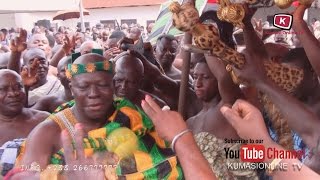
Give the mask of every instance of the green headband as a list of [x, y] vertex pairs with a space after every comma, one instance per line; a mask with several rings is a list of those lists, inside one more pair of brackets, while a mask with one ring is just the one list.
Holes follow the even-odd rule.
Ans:
[[95, 62], [96, 63], [80, 64], [68, 64], [66, 71], [66, 75], [68, 79], [70, 79], [76, 75], [84, 73], [91, 73], [99, 71], [105, 71], [109, 73], [113, 73], [113, 68], [112, 63], [106, 60], [105, 61]]

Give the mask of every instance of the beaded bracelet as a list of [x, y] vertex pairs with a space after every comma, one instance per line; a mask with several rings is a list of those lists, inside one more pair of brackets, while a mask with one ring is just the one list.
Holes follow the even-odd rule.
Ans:
[[185, 134], [189, 132], [193, 132], [189, 129], [187, 129], [174, 136], [173, 141], [172, 139], [171, 148], [174, 153], [175, 153], [175, 149], [174, 148], [177, 141], [177, 140]]

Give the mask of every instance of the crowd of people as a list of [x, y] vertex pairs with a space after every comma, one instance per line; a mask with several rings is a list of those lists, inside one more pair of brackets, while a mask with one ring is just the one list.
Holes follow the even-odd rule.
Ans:
[[[247, 62], [241, 69], [233, 66], [230, 74], [225, 62], [209, 53], [202, 53], [191, 48], [188, 51], [182, 47], [188, 43], [186, 39], [164, 34], [158, 37], [156, 44], [143, 43], [151, 32], [153, 24], [147, 27], [147, 33], [142, 26], [122, 24], [119, 28], [112, 29], [98, 25], [84, 31], [62, 27], [46, 29], [42, 27], [35, 26], [30, 33], [24, 29], [0, 29], [0, 149], [1, 175], [5, 179], [135, 179], [287, 179], [320, 179], [320, 165], [320, 130], [320, 65], [319, 61], [320, 53], [320, 21], [315, 19], [309, 26], [303, 19], [304, 12], [308, 7], [300, 4], [293, 13], [293, 21], [292, 30], [270, 33], [270, 27], [252, 18], [255, 10], [246, 11], [243, 29], [236, 29], [230, 24], [213, 18], [217, 12], [210, 11], [205, 23], [213, 23], [218, 29], [222, 41], [245, 56]], [[240, 158], [228, 159], [226, 153], [226, 149], [239, 150], [244, 143], [238, 143], [249, 139], [258, 140], [261, 145], [279, 150], [302, 150], [309, 155], [305, 158], [297, 159], [280, 158], [265, 158], [264, 162], [277, 166], [280, 162], [290, 164], [286, 171], [278, 171], [274, 169], [229, 169], [227, 163], [243, 163]], [[263, 66], [265, 60], [289, 67], [280, 73], [287, 74], [291, 67], [303, 72], [303, 78], [298, 86], [290, 92], [285, 91], [270, 79], [270, 75]], [[184, 114], [177, 113], [182, 75], [182, 65], [188, 53], [191, 53], [188, 85], [185, 90], [187, 95]], [[265, 95], [273, 105], [274, 112], [280, 112], [283, 122], [276, 122], [261, 99], [261, 94]], [[303, 165], [300, 171], [296, 171], [291, 165], [302, 161]], [[235, 77], [243, 83], [235, 83]], [[291, 78], [283, 75], [286, 81]]]

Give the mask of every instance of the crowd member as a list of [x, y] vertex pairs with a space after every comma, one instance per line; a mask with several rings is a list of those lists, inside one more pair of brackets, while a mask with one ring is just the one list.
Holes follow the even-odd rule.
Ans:
[[288, 37], [287, 33], [289, 32], [286, 31], [279, 31], [278, 33], [274, 34], [274, 39], [273, 41], [277, 44], [283, 45], [284, 46], [288, 48], [290, 47], [288, 41]]
[[103, 49], [106, 49], [107, 47], [107, 42], [109, 35], [109, 31], [105, 30], [104, 29], [101, 33], [101, 37], [99, 38], [98, 42]]
[[0, 31], [0, 53], [5, 53], [10, 51], [9, 47], [9, 43], [7, 38], [6, 37], [5, 33], [2, 31]]
[[189, 72], [190, 74], [194, 79], [193, 75], [194, 77], [194, 69], [197, 63], [204, 60], [204, 58], [205, 58], [203, 54], [199, 53], [193, 53], [191, 54], [190, 65], [190, 70]]
[[142, 85], [144, 76], [144, 67], [142, 62], [136, 57], [132, 54], [126, 53], [124, 53], [117, 57], [115, 65], [115, 75], [113, 80], [114, 82], [115, 94], [119, 97], [124, 97], [131, 101], [133, 103], [138, 106], [140, 106], [141, 101], [143, 100], [146, 94], [149, 94], [149, 95], [154, 97], [159, 105], [164, 106], [165, 104], [162, 100], [144, 91], [141, 90]]
[[[155, 65], [150, 62], [146, 57], [141, 55], [137, 53], [144, 66], [145, 72], [144, 81], [148, 82], [148, 84], [143, 86], [145, 87], [142, 89], [149, 93], [153, 94], [161, 99], [173, 110], [178, 110], [178, 102], [179, 94], [180, 82], [172, 79], [167, 76]], [[190, 85], [186, 90], [187, 94], [186, 113], [186, 117], [188, 118], [193, 116], [197, 114], [201, 110], [202, 106], [201, 102], [197, 98], [194, 91]], [[151, 50], [145, 52], [146, 55], [151, 56], [147, 54], [154, 52]]]
[[[141, 105], [146, 113], [150, 116], [152, 120], [155, 125], [157, 130], [162, 137], [171, 142], [173, 139], [177, 139], [176, 143], [175, 143], [173, 148], [177, 155], [182, 166], [184, 175], [186, 179], [202, 179], [215, 180], [215, 176], [210, 169], [207, 162], [203, 157], [200, 152], [189, 130], [188, 131], [185, 123], [181, 116], [177, 112], [169, 111], [162, 111], [160, 107], [154, 102], [150, 96], [146, 96], [145, 100], [142, 101]], [[75, 159], [72, 154], [71, 140], [66, 131], [61, 133], [62, 144], [65, 150], [66, 162], [69, 166], [75, 164], [84, 166], [88, 164], [96, 164], [97, 162], [93, 159], [89, 158]], [[94, 178], [100, 180], [104, 179], [104, 172], [100, 169], [93, 171], [78, 171], [74, 172], [73, 177], [85, 177], [85, 179], [89, 179]], [[83, 157], [83, 148], [81, 147], [82, 141], [81, 141], [84, 134], [81, 126], [78, 125], [78, 129], [76, 129], [76, 137], [78, 137], [75, 142], [76, 146], [76, 150], [78, 154]]]
[[301, 43], [297, 36], [295, 32], [293, 30], [291, 37], [291, 44], [290, 44], [292, 48], [298, 48], [302, 47]]
[[157, 40], [156, 46], [155, 55], [157, 59], [160, 63], [166, 75], [172, 79], [177, 80], [181, 80], [181, 71], [180, 71], [172, 65], [176, 56], [178, 46], [178, 42], [173, 35], [161, 35]]
[[11, 168], [12, 170], [15, 160], [15, 158], [19, 152], [19, 148], [24, 138], [26, 138], [33, 128], [49, 116], [49, 114], [47, 113], [32, 109], [24, 108], [26, 95], [24, 91], [23, 83], [20, 75], [15, 72], [11, 70], [0, 70], [0, 77], [1, 75], [0, 84], [0, 139], [0, 160], [2, 168], [1, 175], [5, 175]]
[[84, 44], [85, 40], [85, 36], [84, 34], [80, 32], [76, 32], [73, 36], [75, 37], [75, 51], [78, 52], [79, 52], [79, 49], [83, 42]]
[[55, 93], [63, 89], [58, 79], [54, 76], [48, 75], [50, 66], [49, 65], [48, 56], [47, 56], [50, 51], [47, 39], [44, 34], [34, 34], [31, 38], [27, 43], [27, 48], [26, 45], [26, 31], [22, 30], [19, 37], [12, 42], [11, 49], [12, 51], [10, 60], [8, 64], [8, 68], [13, 70], [20, 74], [21, 67], [21, 55], [23, 52], [23, 66], [30, 68], [34, 61], [35, 62], [39, 63], [36, 73], [29, 79], [32, 79], [29, 84], [25, 84], [25, 88], [27, 92], [28, 101], [28, 107], [33, 106], [40, 97], [50, 94]]
[[[1, 131], [2, 135], [1, 136], [1, 140], [0, 144], [2, 145], [5, 141], [11, 140], [15, 138], [25, 138], [32, 129], [40, 122], [46, 118], [48, 114], [32, 109], [24, 108], [24, 104], [26, 95], [24, 91], [24, 87], [20, 75], [11, 70], [0, 70], [1, 76], [1, 107], [2, 105], [1, 112]], [[15, 127], [13, 129], [7, 127]]]
[[126, 36], [129, 35], [129, 28], [128, 24], [124, 23], [121, 25], [121, 29], [125, 34]]
[[54, 94], [50, 95], [47, 95], [43, 97], [39, 98], [35, 105], [31, 108], [36, 109], [42, 111], [46, 111], [52, 113], [56, 110], [58, 106], [63, 104], [72, 100], [73, 98], [69, 85], [69, 81], [66, 76], [65, 71], [67, 65], [71, 63], [71, 57], [65, 57], [60, 61], [59, 62], [57, 68], [58, 72], [57, 77], [60, 81], [62, 86], [64, 87], [64, 91], [59, 91]]
[[96, 27], [94, 27], [96, 26], [92, 27], [92, 40], [95, 41], [98, 39], [99, 35], [99, 33]]
[[9, 46], [10, 44], [10, 42], [8, 38], [8, 30], [4, 28], [0, 30], [0, 42], [1, 40], [0, 44], [2, 45]]
[[53, 94], [59, 91], [63, 90], [63, 88], [59, 80], [55, 77], [48, 75], [49, 65], [49, 63], [45, 55], [45, 52], [40, 49], [36, 48], [34, 48], [26, 51], [23, 58], [23, 64], [25, 67], [29, 67], [36, 61], [37, 61], [39, 65], [37, 69], [36, 73], [33, 78], [36, 80], [31, 84], [27, 84], [29, 85], [25, 87], [28, 92], [28, 106], [30, 107], [34, 105], [41, 97], [48, 95]]
[[64, 34], [57, 32], [59, 33], [54, 34], [55, 41], [55, 45], [52, 49], [52, 56], [54, 56], [57, 51], [63, 46], [64, 38]]
[[[50, 156], [59, 151], [62, 147], [61, 139], [57, 138], [63, 129], [68, 129], [68, 133], [74, 138], [74, 125], [78, 122], [83, 124], [84, 131], [89, 134], [89, 137], [96, 138], [106, 138], [107, 133], [101, 133], [102, 131], [107, 132], [115, 130], [120, 127], [126, 127], [132, 130], [139, 138], [139, 151], [133, 151], [133, 157], [130, 156], [121, 160], [118, 166], [119, 170], [117, 172], [119, 177], [140, 177], [148, 179], [154, 177], [162, 178], [168, 176], [169, 178], [182, 179], [183, 175], [176, 158], [163, 140], [159, 138], [153, 128], [151, 120], [144, 114], [142, 110], [137, 109], [130, 101], [123, 99], [116, 103], [113, 100], [113, 85], [112, 87], [113, 70], [109, 61], [103, 61], [104, 57], [96, 54], [89, 54], [78, 57], [72, 66], [86, 66], [90, 63], [95, 63], [96, 67], [96, 71], [73, 71], [73, 68], [68, 68], [71, 74], [71, 79], [70, 86], [75, 98], [75, 105], [71, 108], [67, 108], [53, 116], [51, 116], [44, 122], [35, 128], [28, 137], [26, 145], [26, 151], [22, 153], [21, 165], [29, 165], [34, 162], [38, 163], [41, 169], [45, 169], [49, 163], [59, 164], [64, 162], [63, 157], [58, 157], [56, 153], [50, 161]], [[22, 178], [24, 176], [39, 176], [39, 172], [33, 171], [24, 171], [16, 174], [14, 176]], [[136, 161], [135, 158], [144, 158], [151, 158], [150, 161], [141, 159]], [[99, 148], [97, 144], [92, 144], [91, 148]], [[140, 119], [136, 116], [138, 112]], [[158, 154], [151, 154], [156, 151]], [[104, 63], [102, 67], [99, 63]]]
[[8, 64], [10, 57], [10, 52], [8, 53], [0, 53], [0, 69], [7, 69], [8, 68]]
[[55, 38], [52, 32], [47, 29], [45, 29], [45, 35], [47, 38], [48, 39], [50, 48], [53, 48], [55, 45]]
[[[236, 132], [224, 118], [219, 110], [224, 104], [233, 104], [235, 100], [241, 96], [240, 88], [234, 84], [230, 76], [225, 69], [222, 61], [212, 56], [206, 56], [205, 59], [197, 63], [194, 69], [194, 85], [195, 93], [202, 103], [202, 110], [196, 115], [187, 120], [188, 128], [193, 131], [196, 141], [200, 149], [218, 178], [234, 179], [243, 178], [243, 174], [236, 171], [229, 171], [226, 166], [220, 165], [232, 161], [225, 157], [225, 149], [229, 148], [232, 149], [240, 149], [240, 143], [226, 143], [224, 139], [239, 139]], [[253, 171], [248, 170], [245, 174], [245, 179], [257, 179], [257, 174]]]
[[114, 58], [119, 54], [121, 53], [121, 50], [119, 48], [119, 44], [117, 43], [121, 42], [119, 41], [126, 37], [125, 33], [119, 30], [116, 30], [112, 32], [107, 41], [107, 46], [105, 50], [104, 57], [109, 60], [113, 59]]
[[130, 29], [130, 34], [129, 32], [128, 38], [132, 39], [134, 42], [138, 41], [142, 34], [140, 28], [138, 27], [134, 27]]
[[39, 26], [35, 25], [33, 29], [32, 30], [32, 34], [41, 34], [41, 30]]
[[147, 35], [149, 36], [150, 35], [155, 24], [154, 23], [150, 23], [147, 27]]
[[92, 49], [101, 49], [101, 47], [97, 42], [93, 41], [84, 41], [86, 42], [82, 43], [79, 49], [79, 51], [81, 55], [91, 53]]
[[[36, 48], [38, 48], [44, 51], [45, 52], [45, 56], [48, 60], [50, 58], [52, 54], [51, 50], [51, 46], [50, 48], [48, 39], [44, 33], [35, 33], [37, 34], [33, 34], [27, 42], [27, 49]], [[23, 41], [19, 42], [18, 43], [17, 45], [24, 43]]]

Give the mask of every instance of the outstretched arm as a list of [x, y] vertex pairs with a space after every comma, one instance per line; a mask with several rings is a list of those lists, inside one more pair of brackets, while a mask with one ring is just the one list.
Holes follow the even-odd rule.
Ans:
[[130, 53], [134, 53], [142, 62], [144, 67], [145, 72], [144, 72], [146, 77], [147, 75], [149, 79], [153, 81], [153, 82], [159, 90], [160, 90], [165, 94], [167, 94], [173, 97], [178, 97], [179, 93], [179, 86], [178, 82], [175, 81], [161, 73], [161, 72], [158, 67], [150, 62], [142, 55], [136, 52], [131, 51], [133, 52]]
[[8, 69], [10, 69], [17, 72], [19, 75], [20, 73], [21, 67], [21, 63], [20, 61], [22, 52], [27, 48], [26, 39], [27, 41], [27, 31], [23, 29], [21, 29], [19, 37], [14, 38], [16, 39], [11, 40], [10, 49], [11, 47], [11, 55], [8, 64]]
[[226, 70], [226, 68], [224, 64], [221, 60], [216, 57], [205, 54], [205, 58], [210, 70], [216, 78], [218, 82], [218, 86], [220, 95], [224, 103], [232, 103], [241, 95], [241, 91], [238, 85], [237, 85], [233, 82], [231, 77], [229, 73]]
[[68, 55], [71, 54], [71, 50], [74, 49], [76, 38], [74, 36], [70, 39], [66, 34], [65, 39], [63, 46], [55, 53], [55, 54], [50, 61], [50, 65], [56, 67], [57, 67], [57, 66], [59, 62], [63, 57]]
[[[212, 180], [216, 179], [214, 174], [209, 165], [207, 161], [203, 156], [198, 147], [193, 137], [192, 133], [188, 132], [178, 138], [173, 148], [177, 155], [180, 162], [186, 179], [208, 179]], [[172, 111], [164, 111], [154, 102], [150, 96], [147, 96], [142, 102], [143, 109], [151, 119], [155, 126], [156, 130], [160, 137], [170, 142], [180, 133], [187, 129], [186, 124], [179, 113]]]
[[246, 8], [246, 12], [247, 14], [244, 20], [243, 19], [244, 23], [245, 26], [243, 30], [244, 36], [244, 40], [246, 47], [246, 51], [251, 52], [255, 52], [262, 55], [262, 56], [266, 56], [267, 54], [264, 44], [262, 40], [258, 35], [251, 22], [252, 17], [254, 14], [256, 10], [257, 9], [252, 9]]
[[[230, 108], [225, 106], [220, 109], [222, 113], [230, 124], [235, 128], [241, 138], [246, 139], [263, 139], [263, 144], [265, 148], [274, 148], [278, 151], [280, 150], [284, 150], [284, 148], [272, 141], [269, 135], [262, 116], [258, 109], [253, 106], [247, 102], [242, 100], [237, 100], [235, 104]], [[305, 179], [312, 180], [319, 179], [320, 177], [319, 175], [304, 165], [297, 159], [282, 159], [279, 163], [287, 163], [289, 168], [285, 171], [278, 171], [273, 172], [272, 177], [275, 179], [290, 179], [294, 180]], [[292, 166], [295, 164], [301, 164], [302, 168], [298, 171]], [[264, 161], [267, 163], [272, 163], [273, 159], [266, 157]], [[255, 129], [254, 131], [251, 129]]]
[[305, 105], [295, 98], [290, 95], [279, 87], [271, 80], [268, 79], [259, 83], [258, 82], [256, 87], [263, 92], [266, 93], [272, 102], [277, 105], [281, 112], [287, 119], [290, 127], [299, 134], [305, 143], [311, 148], [316, 146], [317, 141], [320, 136], [319, 130], [320, 126], [320, 122], [318, 118], [315, 113], [311, 112]]
[[305, 51], [310, 62], [317, 75], [320, 76], [320, 64], [319, 60], [320, 54], [320, 43], [315, 37], [309, 29], [307, 24], [303, 19], [304, 11], [308, 8], [304, 5], [299, 5], [293, 14], [293, 26], [292, 26]]
[[306, 144], [311, 148], [316, 146], [317, 139], [320, 135], [318, 130], [320, 127], [320, 122], [316, 115], [309, 110], [305, 105], [282, 89], [271, 80], [266, 75], [264, 68], [261, 63], [252, 56], [252, 54], [247, 54], [246, 58], [249, 65], [245, 65], [243, 69], [239, 70], [234, 68], [234, 72], [243, 80], [249, 84], [254, 86], [260, 91], [267, 95], [270, 100], [275, 104], [282, 114], [288, 121], [290, 128], [297, 132], [301, 137]]

